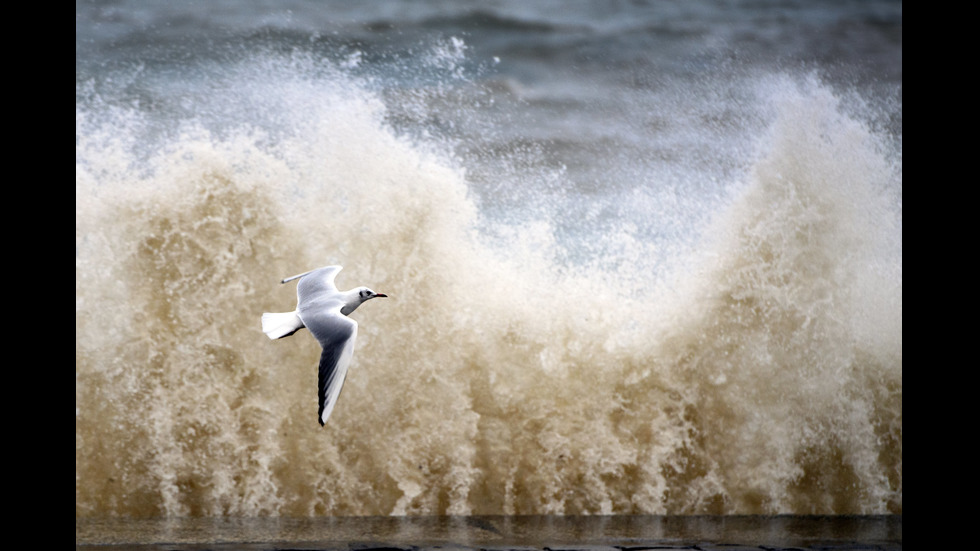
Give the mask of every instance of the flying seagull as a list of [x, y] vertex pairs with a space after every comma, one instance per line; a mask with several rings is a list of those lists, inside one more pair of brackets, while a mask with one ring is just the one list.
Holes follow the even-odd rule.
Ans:
[[262, 313], [262, 330], [271, 340], [289, 336], [304, 327], [308, 328], [323, 348], [319, 362], [318, 391], [319, 406], [318, 413], [319, 424], [323, 426], [333, 410], [345, 380], [352, 356], [357, 330], [357, 322], [347, 316], [367, 300], [388, 295], [375, 292], [365, 286], [346, 291], [339, 291], [334, 282], [336, 276], [341, 270], [342, 266], [328, 266], [283, 279], [282, 284], [299, 278], [297, 289], [298, 303], [295, 311], [283, 313]]

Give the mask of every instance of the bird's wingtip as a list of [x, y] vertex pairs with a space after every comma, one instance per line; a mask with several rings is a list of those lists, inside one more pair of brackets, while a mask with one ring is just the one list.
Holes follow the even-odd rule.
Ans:
[[332, 265], [312, 270], [293, 276], [287, 277], [281, 280], [282, 284], [301, 278], [316, 271], [328, 269], [333, 269], [333, 275], [335, 276], [338, 272], [342, 270], [342, 266], [338, 265]]

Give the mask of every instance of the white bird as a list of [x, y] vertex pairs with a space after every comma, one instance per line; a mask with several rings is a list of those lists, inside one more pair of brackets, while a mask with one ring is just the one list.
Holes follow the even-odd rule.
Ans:
[[319, 406], [318, 415], [319, 424], [323, 426], [333, 410], [345, 380], [352, 356], [357, 330], [357, 322], [347, 316], [367, 300], [388, 295], [375, 292], [366, 287], [359, 287], [345, 292], [338, 290], [334, 282], [336, 276], [341, 270], [342, 266], [328, 266], [283, 279], [281, 283], [299, 279], [297, 287], [298, 304], [295, 311], [283, 313], [262, 313], [262, 330], [271, 340], [289, 336], [304, 327], [308, 328], [323, 348], [319, 362], [318, 391]]

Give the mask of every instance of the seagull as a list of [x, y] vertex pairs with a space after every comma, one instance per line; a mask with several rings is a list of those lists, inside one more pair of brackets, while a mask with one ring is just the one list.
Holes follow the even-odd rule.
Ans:
[[262, 330], [272, 340], [288, 337], [306, 326], [323, 348], [319, 363], [318, 388], [318, 421], [322, 427], [332, 412], [345, 380], [352, 356], [357, 330], [357, 322], [347, 316], [369, 299], [387, 296], [363, 286], [347, 291], [339, 291], [334, 282], [336, 276], [341, 270], [342, 266], [327, 266], [280, 280], [282, 284], [299, 279], [297, 287], [298, 304], [295, 311], [283, 313], [262, 313]]

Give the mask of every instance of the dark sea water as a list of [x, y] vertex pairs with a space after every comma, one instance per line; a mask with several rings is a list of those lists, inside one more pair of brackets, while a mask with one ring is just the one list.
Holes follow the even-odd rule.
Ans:
[[[444, 516], [283, 518], [279, 517], [254, 518], [110, 519], [76, 519], [76, 549], [152, 550], [156, 549], [217, 550], [248, 550], [301, 549], [318, 550], [379, 549], [402, 550], [438, 549], [471, 549], [502, 550], [561, 549], [599, 551], [636, 551], [656, 549], [693, 549], [705, 551], [731, 551], [801, 549], [829, 551], [886, 551], [902, 549], [902, 516], [642, 516], [621, 515], [617, 516]], [[90, 543], [98, 536], [100, 543]]]
[[[676, 518], [816, 518], [891, 519], [883, 540], [902, 546], [902, 2], [671, 2], [76, 2], [76, 544], [112, 543], [122, 520], [204, 522], [210, 519], [479, 518]], [[330, 264], [341, 264], [340, 288], [367, 285], [391, 298], [365, 305], [352, 316], [361, 324], [351, 372], [327, 427], [317, 424], [316, 367], [320, 349], [307, 332], [272, 342], [261, 333], [260, 313], [291, 310], [296, 288], [280, 278]]]

